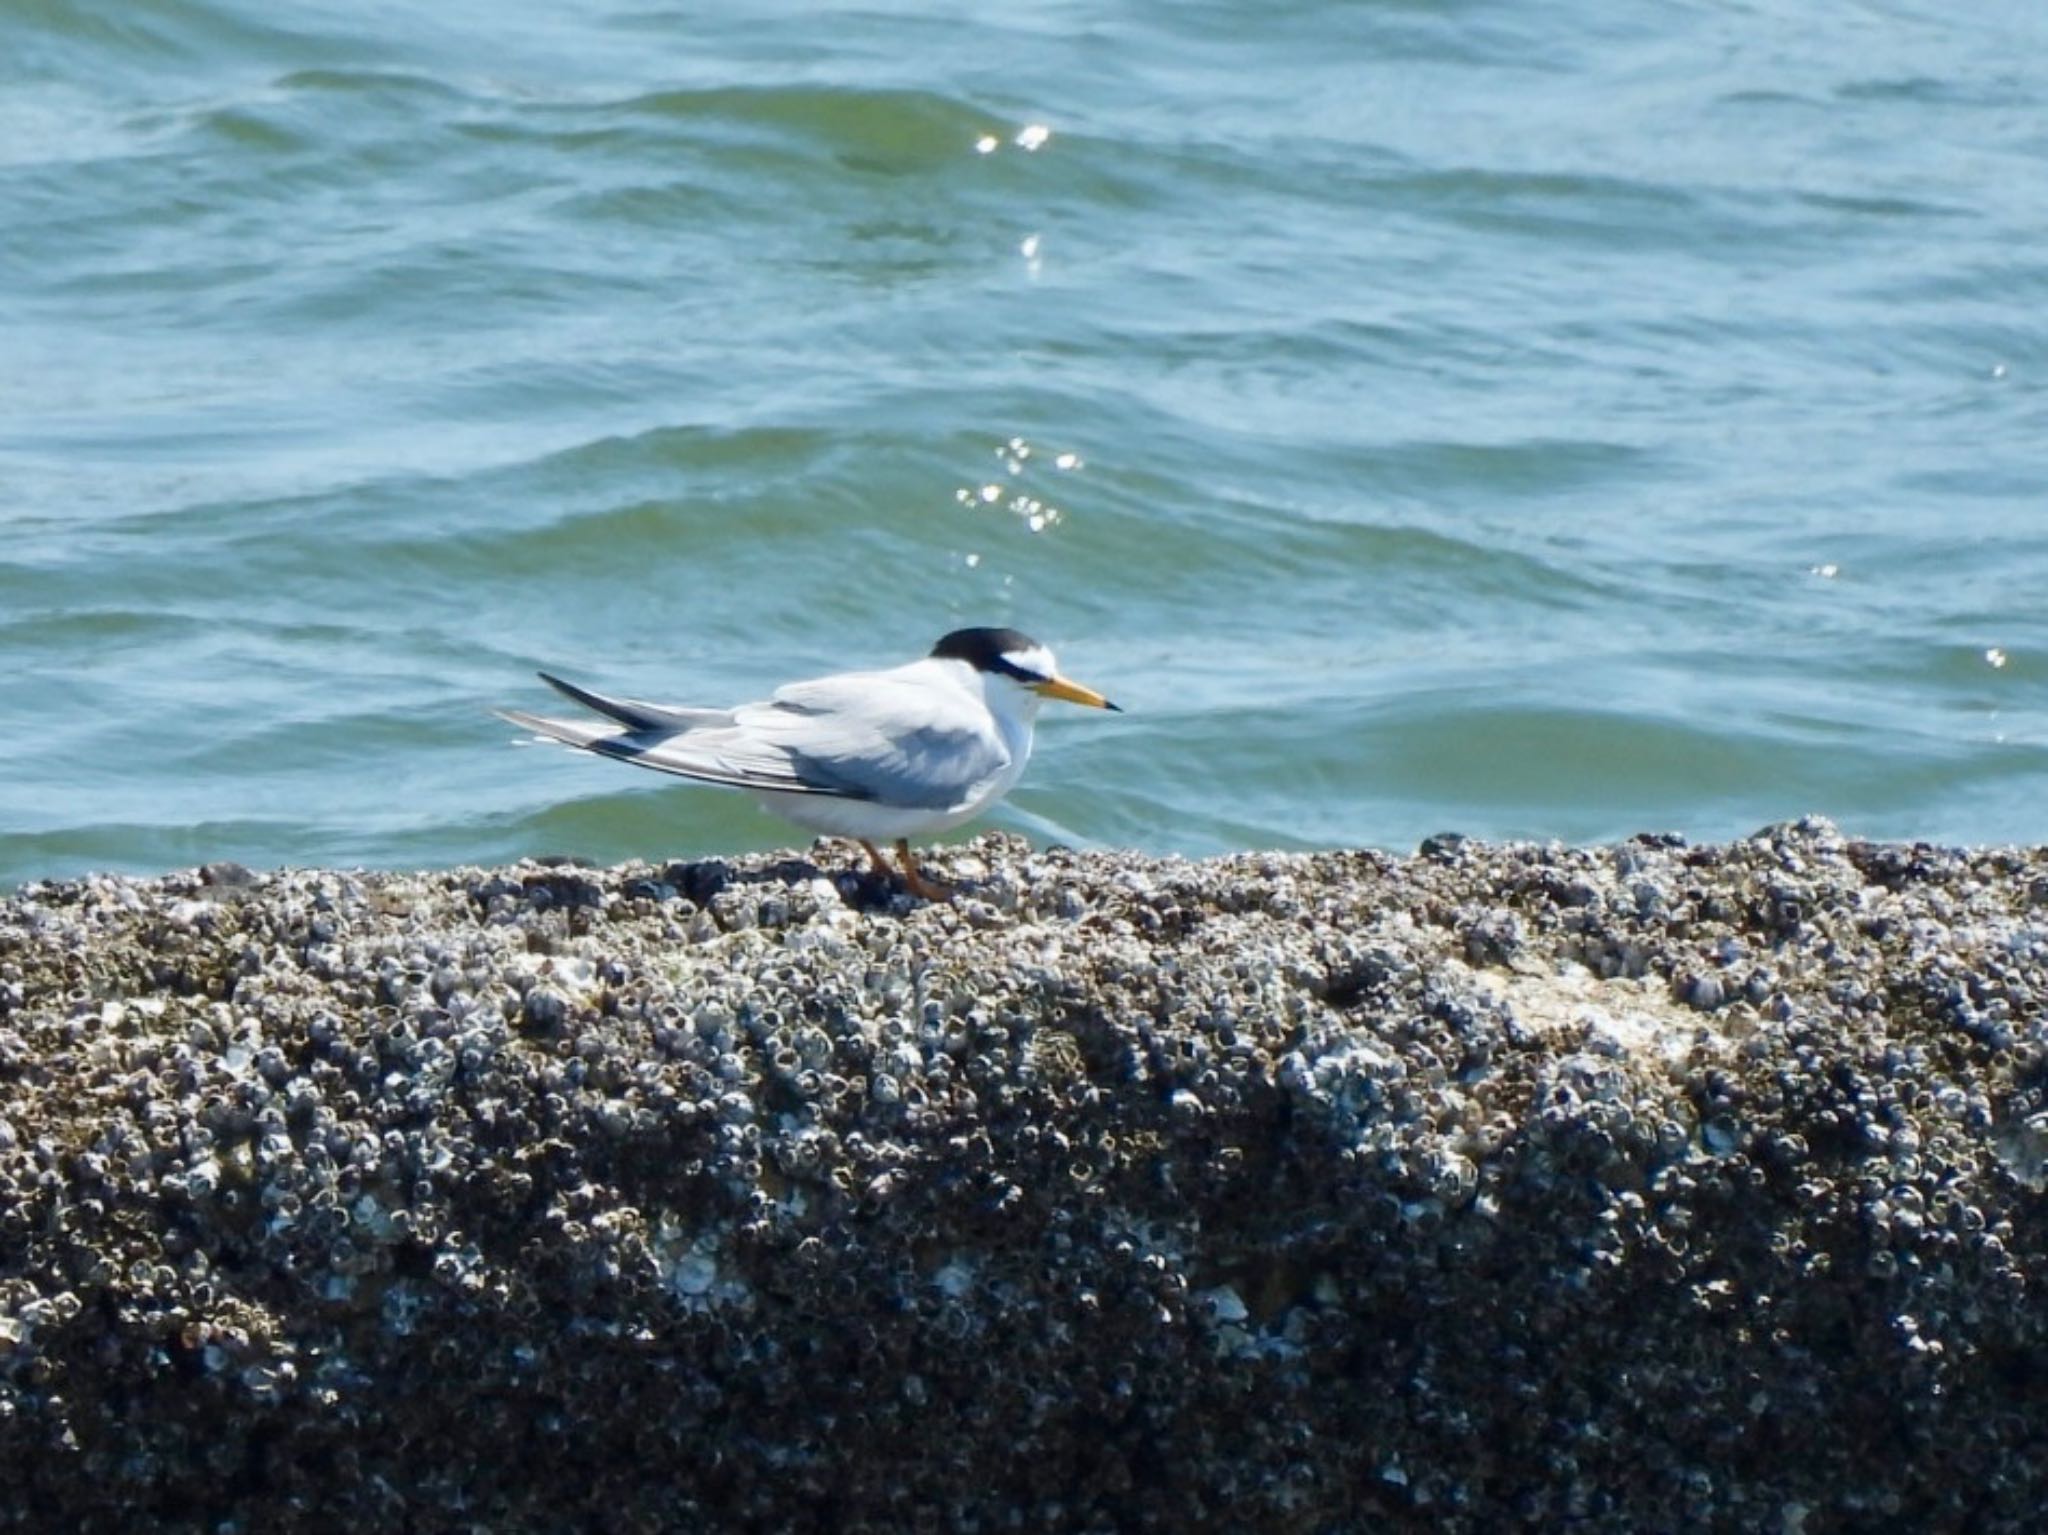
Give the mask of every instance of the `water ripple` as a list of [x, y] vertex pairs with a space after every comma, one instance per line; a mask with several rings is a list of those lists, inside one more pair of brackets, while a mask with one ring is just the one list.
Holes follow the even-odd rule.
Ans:
[[2041, 21], [1896, 7], [1823, 28], [1787, 8], [1456, 8], [1285, 0], [1259, 14], [1141, 0], [975, 14], [901, 4], [832, 17], [778, 1], [690, 14], [620, 4], [259, 9], [238, 0], [26, 0], [0, 17], [18, 87], [0, 101], [0, 312], [10, 347], [0, 397], [0, 881], [95, 863], [145, 867], [210, 858], [440, 863], [544, 849], [611, 857], [774, 845], [789, 834], [746, 804], [507, 745], [487, 706], [530, 699], [542, 664], [638, 692], [723, 703], [820, 669], [902, 660], [959, 622], [1016, 622], [1132, 707], [1113, 721], [1047, 714], [1037, 762], [999, 821], [1039, 836], [1180, 850], [1411, 841], [1437, 829], [1590, 839], [1656, 826], [1715, 836], [1812, 809], [1896, 835], [2039, 839], [2048, 708], [2039, 392], [2048, 356], [2040, 88], [2024, 65]]

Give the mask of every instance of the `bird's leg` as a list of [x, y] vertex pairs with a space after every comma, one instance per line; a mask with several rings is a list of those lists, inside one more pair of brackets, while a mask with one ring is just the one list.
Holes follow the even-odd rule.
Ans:
[[863, 838], [858, 840], [869, 856], [874, 871], [885, 879], [893, 879], [896, 872], [880, 849], [870, 840]]
[[906, 839], [898, 839], [896, 847], [906, 886], [910, 893], [922, 900], [931, 901], [950, 900], [954, 893], [953, 887], [940, 881], [926, 879], [919, 868]]

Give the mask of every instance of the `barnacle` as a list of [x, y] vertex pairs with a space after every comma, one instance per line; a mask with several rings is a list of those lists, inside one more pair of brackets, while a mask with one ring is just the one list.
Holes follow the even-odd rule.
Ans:
[[[437, 1527], [1143, 1528], [1429, 1526], [1782, 1527], [1821, 1509], [1832, 1523], [2027, 1528], [2048, 1487], [2013, 1387], [2048, 1339], [2035, 1291], [2048, 1254], [2038, 1203], [2048, 1179], [2048, 959], [2041, 854], [1867, 846], [1811, 821], [1712, 849], [1656, 837], [1593, 851], [1435, 839], [1422, 856], [1249, 854], [1201, 862], [1036, 850], [1004, 836], [933, 856], [972, 887], [958, 904], [874, 911], [831, 855], [600, 870], [536, 864], [420, 875], [213, 871], [25, 885], [0, 908], [0, 1518], [112, 1529], [135, 1508], [284, 1528], [406, 1520]], [[1902, 1430], [1944, 1457], [1891, 1454]]]

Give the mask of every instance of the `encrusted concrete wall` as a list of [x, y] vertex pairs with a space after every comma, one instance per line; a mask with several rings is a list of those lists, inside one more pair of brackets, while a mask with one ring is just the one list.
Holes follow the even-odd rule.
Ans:
[[1811, 822], [1721, 848], [1648, 840], [1593, 851], [1434, 842], [1417, 855], [1246, 856], [1200, 863], [1048, 852], [992, 838], [934, 859], [967, 889], [956, 905], [908, 909], [872, 881], [795, 861], [402, 875], [239, 872], [29, 886], [0, 904], [0, 1524], [64, 1530], [708, 1530], [2036, 1530], [2048, 1498], [2048, 854], [1862, 845]]

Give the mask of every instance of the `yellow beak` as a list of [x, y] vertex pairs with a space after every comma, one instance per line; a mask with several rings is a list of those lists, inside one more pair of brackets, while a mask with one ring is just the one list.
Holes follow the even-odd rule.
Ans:
[[1061, 677], [1055, 677], [1046, 681], [1032, 684], [1033, 690], [1046, 697], [1065, 701], [1089, 707], [1105, 709], [1115, 712], [1122, 712], [1119, 707], [1100, 694], [1082, 685]]

